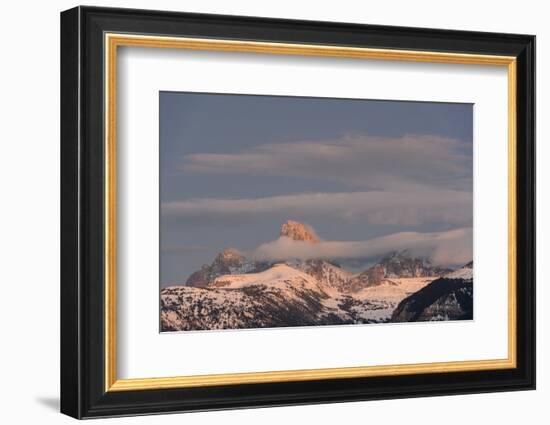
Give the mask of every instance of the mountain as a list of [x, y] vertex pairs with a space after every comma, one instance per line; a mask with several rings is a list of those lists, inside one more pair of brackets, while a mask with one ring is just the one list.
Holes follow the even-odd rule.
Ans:
[[294, 240], [299, 241], [305, 241], [315, 243], [319, 241], [318, 237], [312, 229], [308, 226], [302, 223], [293, 220], [289, 220], [281, 226], [280, 233], [280, 237], [287, 237]]
[[393, 252], [383, 258], [378, 264], [383, 267], [386, 277], [390, 278], [405, 277], [416, 277], [437, 276], [441, 276], [451, 271], [450, 269], [433, 266], [429, 260], [425, 258], [419, 258], [413, 257], [405, 250], [398, 252]]
[[407, 251], [402, 251], [391, 253], [382, 258], [379, 262], [361, 273], [353, 277], [349, 283], [348, 290], [352, 292], [356, 292], [362, 289], [378, 285], [391, 278], [412, 278], [442, 276], [452, 270], [449, 269], [433, 266], [428, 259], [412, 257]]
[[471, 320], [473, 317], [473, 262], [471, 262], [461, 268], [446, 274], [446, 275], [433, 281], [417, 292], [402, 300], [392, 314], [392, 322], [399, 322], [423, 321], [446, 320]]
[[[357, 324], [387, 322], [396, 304], [394, 300], [372, 299], [365, 293], [358, 295], [343, 294], [327, 286], [308, 274], [284, 263], [279, 263], [263, 271], [256, 273], [220, 275], [206, 287], [172, 286], [161, 290], [161, 331], [170, 331], [255, 328], [301, 326]], [[403, 298], [405, 293], [398, 293], [397, 298]]]
[[[353, 293], [372, 286], [379, 285], [389, 278], [440, 277], [451, 270], [432, 265], [428, 259], [412, 257], [407, 251], [400, 251], [391, 253], [382, 258], [379, 262], [361, 273], [354, 274], [342, 268], [335, 262], [324, 259], [310, 259], [306, 260], [294, 259], [286, 260], [287, 264], [304, 272], [317, 279], [324, 284], [345, 293]], [[216, 256], [213, 262], [209, 265], [204, 265], [187, 279], [186, 285], [194, 287], [205, 287], [212, 283], [217, 277], [227, 274], [239, 274], [260, 272], [270, 267], [273, 263], [265, 261], [249, 261], [235, 248], [227, 248]], [[289, 220], [281, 226], [280, 236], [316, 244], [320, 239], [310, 227], [297, 221]]]
[[203, 265], [201, 269], [191, 274], [186, 282], [186, 286], [199, 287], [206, 287], [219, 276], [226, 274], [257, 272], [268, 268], [270, 264], [262, 262], [249, 261], [237, 250], [233, 248], [228, 248], [218, 254], [210, 265]]
[[277, 264], [259, 273], [224, 275], [218, 277], [206, 288], [193, 288], [185, 286], [176, 286], [163, 289], [161, 293], [161, 331], [184, 330], [254, 328], [319, 325], [326, 324], [342, 324], [346, 322], [322, 303], [330, 297], [318, 281], [305, 273], [283, 264]]
[[323, 285], [316, 279], [301, 271], [291, 267], [284, 263], [278, 263], [263, 271], [255, 273], [239, 274], [228, 274], [217, 277], [208, 287], [215, 288], [238, 289], [253, 286], [263, 286], [267, 288], [279, 288], [288, 290], [290, 294], [298, 289], [317, 292], [319, 295], [326, 296]]
[[454, 271], [448, 273], [444, 275], [445, 278], [454, 279], [474, 280], [473, 279], [473, 262], [469, 262], [469, 263], [458, 269]]
[[[251, 260], [234, 248], [227, 248], [218, 254], [210, 264], [203, 265], [201, 269], [191, 274], [184, 285], [175, 285], [161, 290], [161, 331], [253, 328], [322, 325], [380, 323], [392, 321], [452, 320], [472, 317], [473, 263], [454, 271], [434, 266], [426, 259], [413, 257], [407, 251], [391, 252], [375, 264], [360, 273], [354, 274], [330, 259], [289, 259], [277, 262]], [[314, 244], [321, 241], [313, 230], [305, 224], [289, 220], [280, 227], [280, 237]]]
[[386, 271], [383, 265], [379, 264], [375, 264], [375, 265], [360, 273], [354, 276], [350, 280], [345, 288], [346, 292], [356, 292], [366, 288], [378, 285], [382, 283], [386, 278]]
[[385, 256], [382, 260], [361, 273], [355, 274], [344, 269], [337, 262], [320, 259], [298, 260], [287, 260], [286, 264], [303, 271], [318, 280], [325, 285], [344, 293], [354, 293], [370, 287], [376, 286], [395, 279], [408, 278], [440, 277], [452, 271], [450, 269], [432, 266], [428, 259], [410, 257], [407, 253], [401, 252]]
[[354, 274], [342, 268], [338, 264], [324, 260], [316, 259], [312, 259], [310, 260], [290, 260], [285, 263], [300, 270], [311, 276], [327, 287], [336, 289], [341, 292], [345, 292], [348, 285]]

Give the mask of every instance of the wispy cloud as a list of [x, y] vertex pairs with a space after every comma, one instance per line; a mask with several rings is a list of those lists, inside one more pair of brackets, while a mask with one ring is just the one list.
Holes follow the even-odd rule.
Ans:
[[235, 153], [198, 153], [185, 156], [181, 169], [187, 173], [193, 173], [262, 176], [291, 176], [340, 182], [354, 188], [366, 188], [372, 190], [406, 190], [420, 187], [443, 188], [472, 191], [472, 150], [465, 150], [465, 144], [457, 140], [435, 136], [410, 135], [396, 138], [373, 137], [367, 136], [347, 136], [337, 140], [325, 141], [306, 141], [290, 143], [265, 144]]
[[190, 222], [207, 222], [211, 224], [225, 224], [232, 221], [253, 220], [258, 217], [264, 218], [270, 215], [282, 215], [299, 218], [330, 218], [375, 225], [400, 225], [409, 227], [422, 224], [444, 224], [459, 227], [469, 227], [472, 223], [472, 192], [449, 190], [425, 190], [423, 191], [389, 192], [373, 191], [367, 192], [309, 193], [246, 199], [214, 199], [208, 198], [162, 203], [161, 210], [164, 218], [186, 219]]
[[206, 246], [194, 245], [180, 245], [178, 246], [169, 246], [161, 248], [161, 253], [166, 254], [172, 254], [176, 255], [192, 253], [201, 252], [206, 252], [210, 249]]
[[313, 244], [301, 241], [296, 241], [286, 237], [282, 237], [276, 240], [262, 245], [248, 253], [251, 257], [261, 260], [277, 261], [292, 258], [306, 259], [317, 258], [337, 259], [342, 258], [346, 259], [375, 257], [396, 250], [408, 250], [412, 255], [430, 258], [433, 263], [439, 265], [457, 265], [466, 263], [472, 259], [472, 228], [461, 228], [448, 231], [423, 233], [415, 232], [402, 232], [363, 241], [322, 241]]

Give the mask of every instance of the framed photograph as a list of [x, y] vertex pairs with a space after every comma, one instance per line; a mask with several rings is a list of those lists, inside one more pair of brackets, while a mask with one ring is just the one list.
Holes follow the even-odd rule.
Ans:
[[535, 110], [535, 36], [119, 9], [79, 7], [61, 13], [61, 159], [62, 165], [61, 412], [79, 418], [535, 389]]

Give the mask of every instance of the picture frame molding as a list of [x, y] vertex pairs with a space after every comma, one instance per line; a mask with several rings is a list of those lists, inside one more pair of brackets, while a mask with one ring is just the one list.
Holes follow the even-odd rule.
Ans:
[[[61, 14], [61, 110], [62, 272], [61, 295], [61, 411], [77, 418], [247, 407], [527, 389], [535, 388], [534, 202], [534, 36], [406, 28], [120, 9], [77, 7]], [[507, 66], [509, 79], [509, 294], [508, 359], [455, 362], [235, 374], [119, 380], [116, 373], [116, 55], [118, 46], [137, 46], [338, 57]]]

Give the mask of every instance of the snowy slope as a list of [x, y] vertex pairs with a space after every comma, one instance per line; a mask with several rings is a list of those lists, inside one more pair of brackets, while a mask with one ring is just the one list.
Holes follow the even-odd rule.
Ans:
[[445, 275], [443, 276], [449, 279], [457, 279], [472, 280], [473, 278], [473, 268], [463, 267], [461, 268], [456, 270], [452, 272]]
[[471, 320], [473, 317], [473, 261], [464, 266], [437, 279], [401, 301], [392, 314], [392, 321], [400, 322], [407, 321], [463, 320]]
[[388, 322], [398, 303], [412, 292], [428, 284], [430, 280], [426, 278], [396, 279], [354, 294], [344, 294], [333, 288], [321, 284], [314, 278], [301, 271], [284, 264], [278, 264], [269, 269], [259, 273], [219, 276], [209, 287], [199, 288], [184, 286], [177, 286], [166, 288], [161, 292], [161, 326], [163, 331], [248, 328], [373, 323]]
[[324, 314], [326, 308], [323, 303], [329, 296], [315, 279], [300, 271], [283, 264], [278, 264], [263, 272], [247, 274], [219, 276], [212, 284], [205, 288], [197, 288], [185, 286], [177, 286], [166, 288], [161, 291], [161, 327], [162, 331], [187, 330], [226, 329], [301, 326], [345, 323], [343, 319], [329, 314]]
[[254, 285], [277, 286], [285, 286], [290, 281], [295, 281], [317, 287], [319, 286], [317, 281], [312, 277], [301, 271], [291, 267], [283, 263], [279, 263], [266, 270], [258, 273], [234, 274], [223, 275], [216, 278], [209, 286], [214, 287], [223, 287], [229, 289], [241, 288], [247, 286]]

